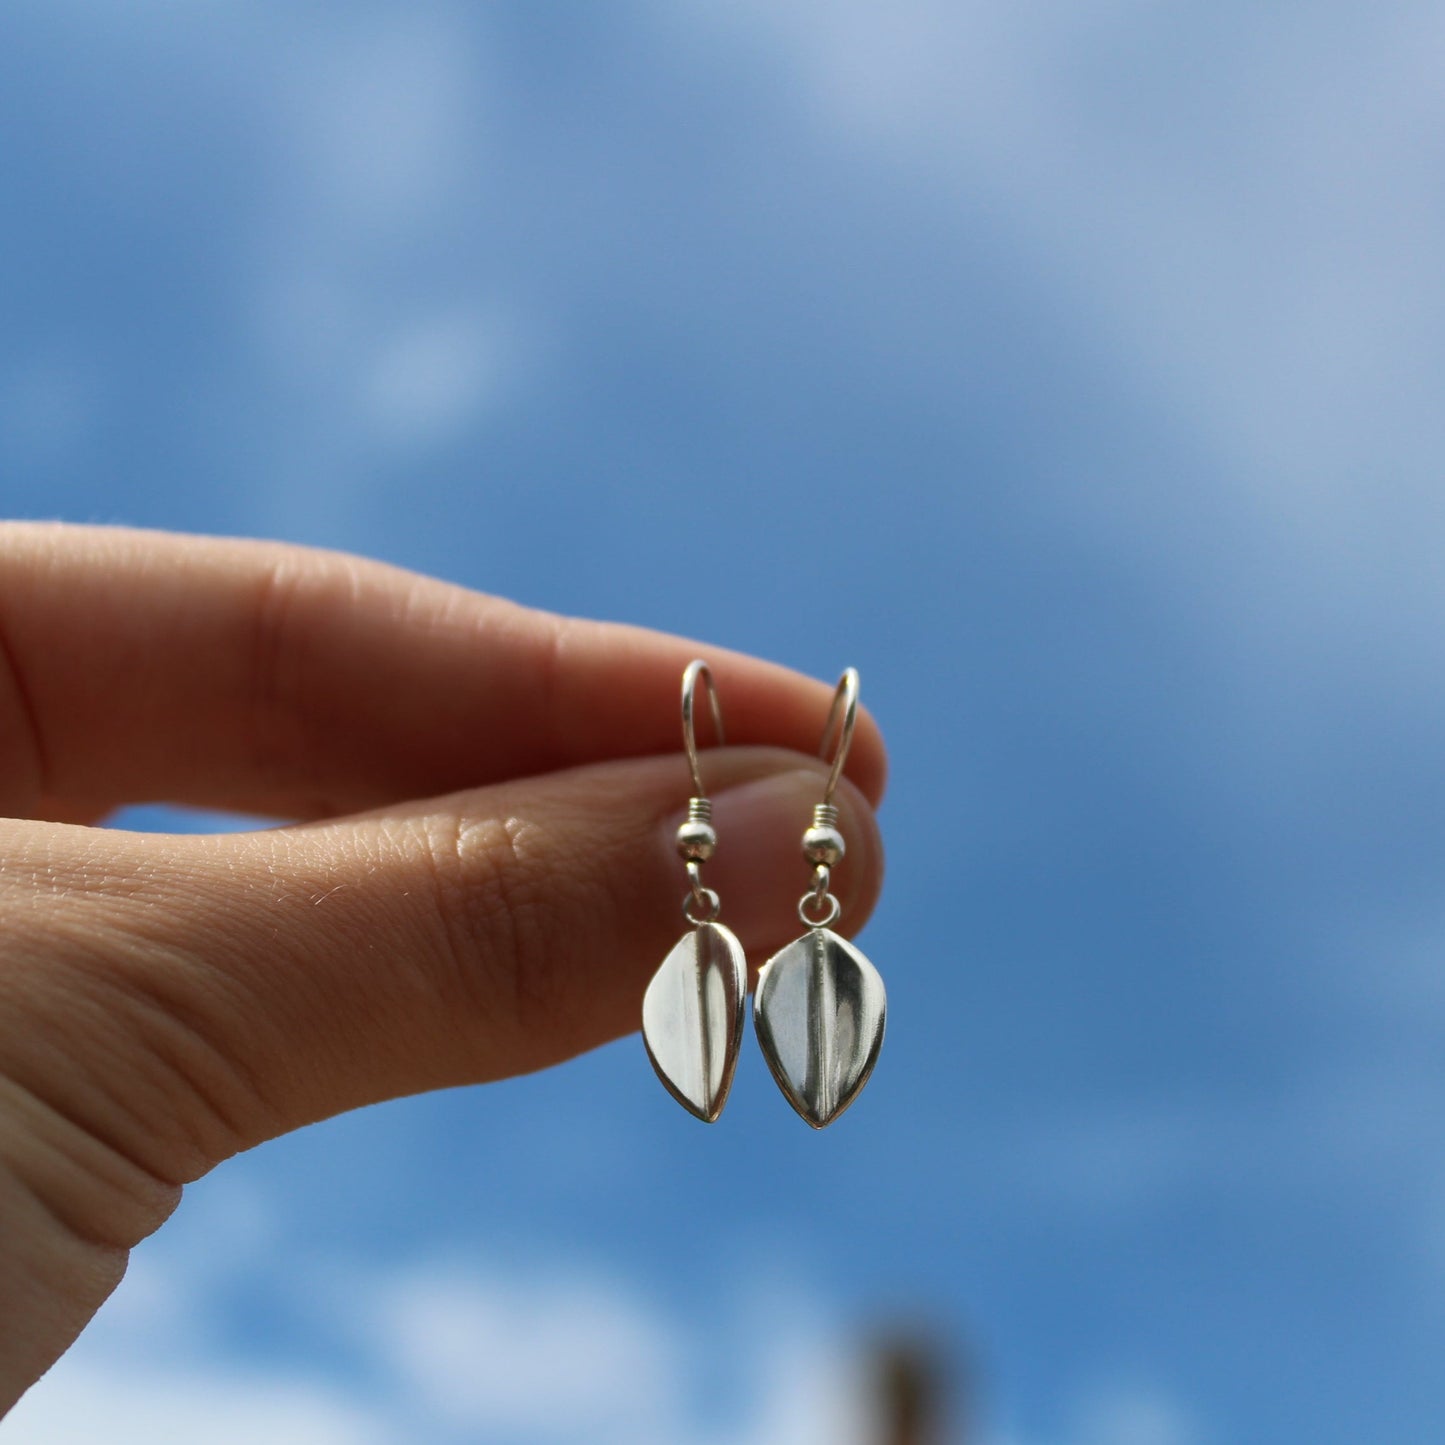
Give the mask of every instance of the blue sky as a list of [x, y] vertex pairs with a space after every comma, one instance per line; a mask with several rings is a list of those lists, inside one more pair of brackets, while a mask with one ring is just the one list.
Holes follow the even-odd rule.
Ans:
[[15, 1442], [180, 1440], [845, 1445], [857, 1345], [880, 1320], [923, 1320], [977, 1372], [983, 1445], [1434, 1442], [1445, 1414], [1445, 578], [1442, 18], [1429, 4], [827, 3], [172, 4], [21, 0], [0, 17], [0, 488], [6, 512], [284, 538], [360, 551], [549, 608], [669, 628], [832, 676], [851, 663], [891, 743], [888, 888], [862, 941], [890, 987], [889, 1040], [864, 1100], [832, 1131], [812, 1137], [779, 1099], [750, 1041], [724, 1122], [704, 1130], [670, 1103], [632, 1038], [544, 1076], [370, 1109], [261, 1148], [195, 1186], [92, 1330], [6, 1425]]

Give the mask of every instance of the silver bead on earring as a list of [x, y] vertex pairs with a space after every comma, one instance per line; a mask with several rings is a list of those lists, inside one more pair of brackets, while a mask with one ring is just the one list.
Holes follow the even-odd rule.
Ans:
[[642, 1033], [649, 1057], [662, 1082], [677, 1101], [698, 1118], [711, 1123], [719, 1118], [732, 1083], [742, 1038], [747, 988], [747, 970], [743, 948], [731, 931], [716, 921], [721, 907], [717, 893], [703, 885], [700, 871], [716, 850], [717, 835], [711, 821], [712, 809], [703, 787], [694, 726], [695, 698], [700, 681], [707, 686], [717, 743], [723, 742], [722, 720], [715, 686], [707, 663], [696, 659], [685, 669], [682, 685], [683, 738], [693, 784], [687, 815], [676, 835], [677, 850], [686, 868], [690, 890], [682, 905], [685, 917], [693, 926], [670, 951], [645, 991], [642, 1008]]
[[839, 682], [824, 731], [821, 754], [827, 760], [835, 724], [838, 728], [837, 748], [823, 796], [803, 837], [803, 854], [813, 869], [812, 883], [797, 909], [808, 931], [767, 961], [760, 971], [754, 1002], [754, 1019], [760, 1047], [778, 1085], [799, 1115], [814, 1128], [825, 1128], [851, 1104], [869, 1078], [883, 1043], [887, 997], [880, 975], [863, 953], [831, 929], [841, 913], [841, 904], [830, 891], [831, 871], [845, 855], [845, 845], [833, 799], [852, 740], [858, 703], [858, 673], [850, 667]]

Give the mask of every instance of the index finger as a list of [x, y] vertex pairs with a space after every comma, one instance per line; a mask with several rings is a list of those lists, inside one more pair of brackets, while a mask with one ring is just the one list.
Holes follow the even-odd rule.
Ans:
[[[0, 809], [27, 817], [40, 805], [102, 810], [127, 802], [161, 800], [296, 818], [324, 817], [603, 760], [679, 750], [679, 679], [686, 663], [701, 652], [712, 663], [730, 742], [817, 751], [833, 687], [761, 660], [646, 629], [560, 617], [357, 557], [276, 543], [191, 537], [116, 528], [14, 523], [0, 527], [0, 734], [11, 741], [0, 755]], [[883, 788], [886, 760], [877, 726], [861, 711], [847, 773], [875, 803]]]

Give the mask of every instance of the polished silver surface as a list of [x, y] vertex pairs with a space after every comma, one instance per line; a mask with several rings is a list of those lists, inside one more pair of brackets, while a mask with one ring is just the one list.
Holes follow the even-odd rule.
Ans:
[[678, 1102], [699, 1118], [712, 1123], [719, 1117], [732, 1083], [742, 1038], [747, 980], [745, 956], [739, 941], [726, 927], [706, 921], [684, 935], [667, 956], [646, 990], [642, 1011], [643, 1036], [647, 1051], [660, 1078]]
[[846, 844], [842, 834], [832, 821], [818, 823], [818, 815], [826, 816], [831, 811], [836, 819], [836, 808], [832, 805], [819, 805], [815, 810], [814, 824], [805, 831], [802, 841], [802, 849], [807, 862], [832, 868], [840, 862], [846, 853]]
[[[707, 862], [715, 852], [718, 840], [716, 831], [710, 822], [690, 815], [679, 827], [676, 834], [676, 849], [684, 862]], [[707, 803], [708, 800], [693, 799], [690, 813], [696, 810], [698, 803]]]
[[867, 1081], [881, 1049], [886, 1017], [886, 992], [878, 971], [856, 947], [826, 927], [815, 927], [768, 960], [761, 970], [753, 1008], [760, 1047], [778, 1084], [797, 1112], [814, 1128], [824, 1128], [849, 1107]]

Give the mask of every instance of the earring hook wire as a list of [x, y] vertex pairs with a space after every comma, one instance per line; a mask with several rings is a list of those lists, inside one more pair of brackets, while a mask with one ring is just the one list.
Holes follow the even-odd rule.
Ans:
[[721, 746], [724, 742], [724, 733], [720, 708], [716, 687], [708, 664], [699, 658], [687, 664], [682, 681], [682, 719], [684, 742], [692, 778], [695, 797], [702, 799], [706, 797], [701, 775], [694, 718], [697, 688], [700, 681], [706, 685], [716, 738], [716, 745]]
[[842, 674], [833, 697], [820, 748], [820, 757], [827, 763], [834, 740], [834, 733], [837, 729], [836, 754], [833, 758], [824, 796], [824, 806], [831, 806], [853, 740], [859, 699], [859, 674], [855, 668], [849, 667]]

